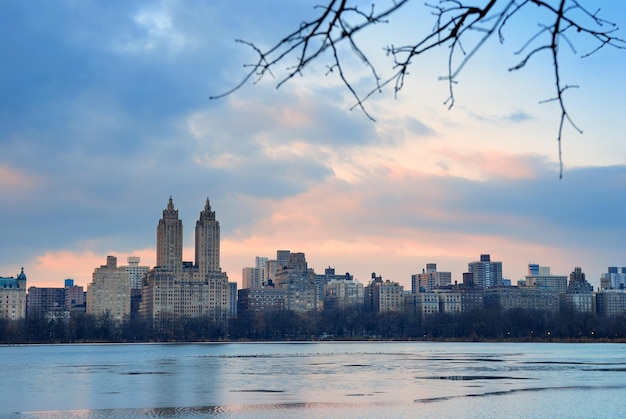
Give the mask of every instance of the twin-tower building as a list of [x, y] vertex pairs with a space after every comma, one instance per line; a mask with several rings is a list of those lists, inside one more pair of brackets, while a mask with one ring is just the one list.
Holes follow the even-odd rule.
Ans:
[[218, 321], [227, 319], [229, 310], [229, 288], [227, 274], [220, 269], [220, 227], [208, 199], [195, 226], [195, 260], [191, 262], [183, 261], [183, 226], [171, 197], [157, 227], [157, 265], [146, 273], [142, 285], [140, 313], [147, 318], [151, 318], [155, 323], [173, 321], [182, 318], [206, 316]]

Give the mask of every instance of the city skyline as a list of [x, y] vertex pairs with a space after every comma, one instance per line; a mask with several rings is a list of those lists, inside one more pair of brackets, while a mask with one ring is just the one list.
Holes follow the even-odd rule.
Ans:
[[[528, 262], [549, 266], [554, 274], [567, 275], [579, 265], [595, 288], [609, 266], [626, 266], [623, 239], [626, 235], [626, 196], [626, 126], [621, 123], [626, 85], [620, 70], [626, 66], [625, 52], [605, 49], [587, 59], [579, 59], [592, 45], [573, 39], [576, 54], [563, 47], [563, 82], [581, 86], [568, 92], [566, 105], [582, 136], [566, 127], [563, 143], [564, 178], [559, 181], [556, 137], [559, 113], [554, 104], [538, 104], [552, 96], [550, 74], [543, 55], [520, 72], [508, 72], [522, 43], [518, 26], [511, 26], [503, 47], [494, 39], [466, 68], [458, 80], [455, 105], [450, 111], [442, 103], [447, 97], [447, 83], [438, 80], [446, 69], [445, 54], [438, 52], [416, 64], [396, 100], [391, 91], [373, 97], [366, 104], [376, 123], [351, 107], [352, 99], [323, 68], [314, 68], [277, 89], [271, 79], [247, 86], [222, 100], [207, 99], [236, 85], [254, 55], [234, 38], [270, 44], [313, 13], [315, 2], [253, 4], [237, 1], [209, 4], [141, 1], [106, 6], [71, 2], [4, 2], [0, 8], [0, 32], [7, 41], [1, 46], [0, 95], [0, 218], [0, 276], [16, 276], [24, 266], [30, 286], [58, 286], [68, 277], [85, 286], [107, 255], [141, 257], [142, 264], [155, 266], [155, 228], [165, 201], [172, 195], [187, 227], [182, 244], [183, 260], [194, 260], [193, 222], [207, 196], [221, 220], [221, 266], [231, 279], [241, 284], [241, 268], [253, 265], [255, 256], [271, 256], [279, 248], [305, 253], [310, 266], [317, 271], [331, 265], [365, 283], [373, 272], [410, 288], [411, 276], [432, 262], [459, 282], [469, 263], [484, 253], [503, 263], [503, 275], [514, 283], [526, 274]], [[430, 15], [413, 13], [423, 5], [413, 1], [402, 14], [370, 35], [373, 52], [388, 43], [406, 40], [407, 30]], [[584, 2], [591, 11], [601, 4], [600, 15], [626, 28], [624, 3]], [[525, 23], [536, 26], [536, 18], [527, 15]], [[359, 76], [362, 68], [350, 67]]]
[[[210, 200], [207, 198], [196, 224], [194, 239], [194, 259], [190, 260], [184, 257], [182, 242], [184, 235], [184, 226], [171, 194], [157, 226], [155, 257], [156, 263], [143, 266], [145, 271], [154, 268], [159, 268], [182, 275], [183, 264], [187, 264], [189, 268], [193, 267], [203, 274], [221, 273], [220, 254], [220, 228], [215, 211], [211, 210]], [[464, 284], [464, 276], [473, 271], [478, 288], [498, 287], [503, 285], [502, 280], [507, 279], [510, 285], [517, 286], [516, 281], [502, 275], [502, 261], [491, 260], [491, 254], [481, 253], [477, 259], [467, 262], [467, 269], [459, 274], [437, 270], [437, 263], [430, 262], [410, 275], [409, 286], [402, 280], [391, 279], [414, 293], [417, 287], [415, 278], [420, 275], [426, 278], [433, 273], [447, 277], [442, 285]], [[242, 266], [231, 282], [236, 282], [239, 289], [246, 288], [246, 282], [255, 281], [251, 278], [245, 278], [247, 269], [266, 269], [259, 265], [259, 261], [276, 263], [283, 256], [291, 254], [291, 249], [276, 249], [276, 259], [266, 256], [256, 256], [255, 267]], [[567, 275], [553, 274], [551, 267], [532, 262], [528, 262], [526, 274], [518, 280], [524, 281], [530, 276], [539, 275], [540, 270], [544, 276], [558, 277]], [[142, 258], [133, 254], [126, 257], [129, 265], [123, 268], [137, 267]], [[365, 285], [374, 278], [376, 272], [372, 271], [370, 276], [365, 279], [353, 278]], [[335, 272], [335, 265], [328, 264], [322, 269], [311, 268], [317, 274], [328, 268]], [[106, 265], [94, 266], [93, 276]], [[107, 255], [107, 261], [113, 260], [117, 261], [118, 255]], [[570, 273], [581, 272], [582, 268], [576, 265]], [[607, 267], [604, 274], [613, 270], [626, 268]], [[74, 283], [75, 278], [65, 278], [64, 283]], [[389, 281], [390, 279], [379, 274], [377, 278]], [[257, 278], [255, 287], [262, 285], [261, 281]], [[485, 278], [485, 271], [494, 273], [492, 279], [489, 272]], [[305, 252], [297, 252], [301, 257], [305, 257]], [[595, 288], [600, 289], [600, 278]], [[29, 284], [29, 288], [42, 286]], [[136, 279], [129, 282], [132, 287]], [[353, 276], [348, 269], [345, 273]], [[52, 283], [47, 287], [55, 287]], [[20, 273], [24, 274], [23, 266]], [[489, 267], [485, 268], [486, 263]]]

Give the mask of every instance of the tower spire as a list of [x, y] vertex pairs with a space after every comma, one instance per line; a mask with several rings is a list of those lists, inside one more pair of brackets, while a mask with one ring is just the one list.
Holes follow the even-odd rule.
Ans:
[[195, 239], [195, 261], [201, 274], [206, 274], [220, 271], [220, 230], [219, 223], [216, 219], [215, 211], [211, 210], [209, 198], [207, 197], [204, 208], [200, 213], [199, 219], [196, 224]]
[[215, 212], [211, 210], [211, 207], [209, 198], [207, 197], [203, 211], [201, 211], [200, 216], [200, 220], [204, 220], [215, 221]]
[[182, 222], [178, 216], [178, 211], [174, 207], [173, 200], [171, 194], [167, 206], [163, 213], [163, 217], [159, 222], [157, 229], [157, 266], [164, 267], [172, 271], [176, 271], [182, 268]]

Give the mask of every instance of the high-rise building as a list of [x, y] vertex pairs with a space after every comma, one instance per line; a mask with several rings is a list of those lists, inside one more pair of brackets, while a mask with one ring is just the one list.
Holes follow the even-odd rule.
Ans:
[[199, 274], [204, 275], [214, 272], [218, 272], [221, 270], [220, 265], [220, 226], [215, 217], [215, 212], [211, 210], [209, 199], [207, 198], [203, 211], [201, 211], [200, 216], [196, 223], [195, 234], [195, 262], [198, 268]]
[[253, 267], [243, 267], [242, 270], [242, 289], [254, 288], [258, 287], [258, 284], [255, 284], [255, 279], [258, 278], [258, 270]]
[[619, 289], [623, 290], [626, 289], [626, 267], [609, 267], [608, 272], [601, 275], [601, 289]]
[[242, 268], [242, 288], [257, 288], [261, 286], [266, 285], [269, 279], [274, 279], [269, 277], [268, 272], [269, 266], [267, 257], [261, 257], [257, 256], [255, 260], [255, 267], [246, 267]]
[[0, 277], [0, 318], [15, 320], [23, 318], [26, 316], [26, 285], [27, 279], [23, 267], [20, 274], [18, 274], [17, 278], [9, 277]]
[[[283, 289], [285, 293], [285, 309], [297, 312], [304, 312], [317, 310], [319, 301], [318, 298], [318, 288], [315, 282], [315, 274], [313, 269], [309, 269], [306, 261], [305, 254], [300, 252], [294, 253], [290, 252], [288, 262], [280, 268], [276, 276], [276, 281], [277, 287]], [[284, 255], [280, 255], [282, 251], [278, 251], [278, 260], [284, 260]]]
[[328, 266], [330, 267], [325, 268], [324, 274], [315, 274], [315, 282], [317, 287], [318, 301], [324, 301], [326, 298], [326, 289], [328, 285], [331, 281], [352, 281], [353, 277], [350, 273], [340, 274], [336, 274], [335, 268]]
[[277, 250], [277, 260], [281, 266], [282, 267], [286, 266], [290, 259], [291, 254], [290, 250]]
[[92, 278], [92, 283], [88, 285], [87, 294], [86, 313], [96, 315], [102, 315], [106, 314], [111, 315], [112, 319], [116, 321], [123, 321], [131, 313], [131, 291], [129, 275], [126, 267], [117, 267], [117, 258], [113, 256], [107, 256], [107, 264], [95, 269]]
[[268, 261], [268, 257], [263, 257], [257, 256], [255, 260], [255, 267], [257, 270], [257, 278], [255, 278], [255, 286], [260, 286], [263, 284], [267, 283], [269, 278], [268, 273], [268, 267], [267, 265]]
[[125, 268], [129, 274], [130, 285], [132, 289], [141, 289], [143, 276], [150, 270], [149, 266], [140, 266], [140, 257], [134, 256], [129, 256], [127, 259], [128, 264]]
[[368, 285], [364, 287], [364, 304], [366, 308], [378, 312], [403, 311], [404, 307], [404, 287], [397, 282], [395, 282], [388, 280], [383, 281], [382, 276], [378, 276], [374, 273], [372, 273], [372, 280]]
[[540, 265], [536, 263], [529, 263], [528, 266], [528, 276], [539, 275]]
[[265, 280], [265, 284], [268, 284], [270, 280], [273, 282], [277, 281], [276, 280], [276, 275], [280, 269], [281, 268], [286, 265], [282, 261], [280, 262], [277, 260], [268, 260], [266, 263], [265, 272], [266, 276]]
[[421, 274], [413, 274], [411, 277], [411, 293], [428, 292], [441, 287], [451, 285], [451, 272], [438, 272], [437, 269], [436, 263], [428, 263], [426, 269], [423, 269]]
[[230, 282], [228, 283], [229, 295], [229, 318], [236, 318], [237, 316], [237, 293], [238, 291], [237, 286], [237, 282]]
[[182, 261], [182, 240], [183, 232], [182, 223], [178, 218], [178, 211], [174, 209], [173, 201], [170, 197], [167, 207], [163, 212], [163, 218], [159, 221], [157, 231], [157, 260], [158, 266], [146, 273], [143, 283], [140, 313], [145, 317], [152, 320], [156, 325], [191, 317], [208, 317], [218, 322], [225, 324], [230, 312], [230, 297], [228, 278], [225, 272], [220, 271], [220, 227], [208, 198], [196, 224], [195, 263]]
[[324, 310], [339, 309], [343, 309], [363, 304], [364, 294], [364, 285], [347, 274], [345, 277], [338, 277], [332, 278], [325, 286], [324, 305]]
[[157, 258], [156, 262], [158, 266], [172, 272], [177, 272], [182, 270], [183, 238], [183, 233], [182, 222], [178, 217], [178, 210], [175, 210], [171, 195], [169, 201], [165, 210], [163, 210], [163, 217], [159, 222], [157, 228]]
[[468, 263], [468, 272], [473, 274], [473, 283], [476, 288], [485, 288], [501, 286], [503, 284], [502, 271], [502, 262], [495, 262], [490, 260], [490, 254], [480, 254], [480, 260]]

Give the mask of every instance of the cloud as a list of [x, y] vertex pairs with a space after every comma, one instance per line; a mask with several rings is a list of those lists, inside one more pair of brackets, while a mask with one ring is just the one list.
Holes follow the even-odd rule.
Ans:
[[27, 275], [27, 286], [48, 287], [63, 287], [65, 279], [70, 278], [75, 280], [75, 285], [83, 286], [87, 291], [87, 285], [91, 282], [92, 274], [96, 268], [106, 264], [106, 256], [111, 255], [116, 256], [118, 260], [118, 266], [126, 265], [127, 256], [139, 256], [141, 260], [140, 265], [145, 266], [155, 266], [154, 249], [142, 249], [121, 254], [113, 252], [95, 252], [90, 250], [74, 251], [65, 250], [57, 251], [48, 251], [36, 256], [31, 261], [22, 261]]
[[[250, 265], [257, 254], [273, 256], [276, 249], [283, 248], [306, 252], [309, 260], [320, 268], [325, 264], [354, 263], [340, 269], [358, 273], [361, 280], [372, 271], [385, 271], [398, 278], [398, 272], [405, 271], [405, 276], [398, 279], [406, 282], [409, 274], [428, 262], [445, 261], [458, 279], [469, 261], [477, 259], [480, 253], [492, 253], [496, 259], [505, 261], [507, 275], [517, 279], [524, 276], [527, 262], [537, 261], [554, 268], [555, 272], [566, 274], [578, 263], [601, 271], [607, 254], [618, 256], [620, 235], [626, 230], [626, 226], [617, 213], [609, 212], [605, 215], [615, 230], [601, 237], [589, 237], [594, 228], [592, 205], [603, 197], [608, 198], [626, 171], [626, 166], [609, 169], [573, 169], [577, 193], [573, 194], [572, 186], [556, 179], [554, 171], [546, 170], [535, 179], [471, 180], [446, 176], [427, 175], [405, 170], [381, 172], [358, 185], [331, 179], [297, 196], [265, 205], [264, 213], [269, 215], [248, 226], [241, 236], [227, 238], [223, 248], [228, 253], [232, 248], [242, 266]], [[594, 251], [582, 256], [579, 244], [581, 240], [594, 247]], [[598, 188], [598, 176], [610, 179], [607, 186]], [[593, 198], [587, 203], [580, 202], [573, 197], [589, 195]], [[247, 265], [244, 255], [248, 250]]]
[[6, 196], [25, 194], [24, 193], [35, 188], [43, 183], [42, 179], [36, 176], [18, 169], [13, 168], [5, 165], [0, 164], [0, 193]]
[[536, 178], [541, 172], [546, 170], [545, 167], [550, 165], [545, 157], [533, 154], [515, 155], [511, 155], [504, 152], [495, 150], [485, 151], [459, 151], [448, 148], [443, 148], [437, 151], [445, 158], [444, 162], [447, 168], [454, 167], [453, 173], [463, 174], [471, 178], [480, 179], [505, 179]]
[[[618, 141], [607, 148], [608, 137], [618, 139], [621, 125], [614, 123], [622, 102], [611, 105], [612, 96], [600, 95], [602, 105], [616, 111], [601, 115], [597, 102], [573, 103], [572, 111], [591, 118], [587, 125], [600, 124], [607, 134], [567, 144], [564, 160], [580, 167], [566, 167], [565, 179], [558, 181], [555, 145], [543, 118], [525, 112], [536, 100], [531, 72], [520, 90], [505, 80], [492, 80], [491, 65], [467, 67], [490, 85], [463, 83], [458, 98], [469, 112], [447, 112], [438, 99], [447, 97], [446, 83], [431, 83], [441, 71], [426, 62], [396, 101], [390, 91], [373, 97], [366, 104], [378, 121], [373, 123], [360, 111], [349, 111], [354, 101], [335, 74], [326, 77], [322, 63], [277, 89], [270, 77], [218, 101], [207, 98], [237, 84], [255, 57], [253, 51], [233, 41], [239, 37], [269, 46], [300, 21], [317, 12], [306, 2], [214, 2], [192, 1], [89, 3], [8, 2], [0, 15], [0, 34], [7, 47], [0, 50], [0, 187], [5, 203], [0, 211], [0, 269], [18, 273], [18, 263], [44, 277], [47, 268], [61, 279], [78, 269], [90, 273], [112, 253], [122, 258], [141, 248], [153, 253], [155, 226], [171, 194], [185, 224], [185, 247], [193, 246], [193, 224], [208, 195], [222, 224], [224, 263], [232, 275], [259, 253], [273, 254], [278, 247], [302, 250], [316, 267], [333, 264], [367, 278], [369, 270], [383, 271], [399, 279], [422, 266], [422, 259], [448, 264], [455, 273], [482, 251], [524, 270], [523, 261], [541, 255], [570, 264], [597, 259], [618, 266], [620, 243], [626, 230], [622, 213], [625, 171]], [[357, 87], [368, 88], [361, 66], [354, 74]], [[507, 98], [505, 103], [484, 99], [493, 93]]]
[[139, 10], [133, 17], [133, 21], [136, 26], [136, 34], [132, 35], [127, 35], [116, 47], [123, 52], [133, 53], [150, 52], [154, 50], [177, 51], [185, 47], [188, 42], [184, 35], [175, 28], [171, 17], [161, 4], [160, 8]]
[[531, 116], [526, 112], [522, 110], [517, 110], [507, 115], [502, 118], [511, 122], [523, 122], [527, 121], [531, 119]]
[[483, 123], [496, 124], [506, 124], [506, 125], [522, 123], [532, 120], [533, 118], [530, 114], [523, 110], [517, 109], [507, 114], [495, 114], [479, 113], [466, 106], [460, 106], [464, 108], [469, 116], [476, 121]]

